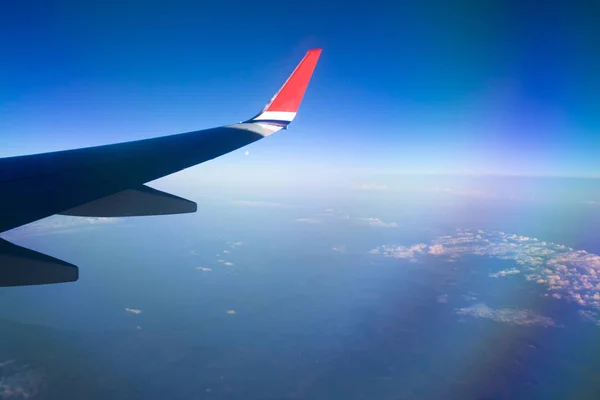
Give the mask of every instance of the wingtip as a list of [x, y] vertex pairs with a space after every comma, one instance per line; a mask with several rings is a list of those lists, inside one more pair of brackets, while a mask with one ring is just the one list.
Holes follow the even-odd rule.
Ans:
[[309, 50], [289, 77], [281, 88], [259, 114], [250, 121], [269, 121], [273, 124], [287, 126], [294, 118], [300, 105], [322, 51], [322, 48], [314, 48]]
[[291, 112], [295, 113], [298, 109], [316, 66], [321, 53], [321, 49], [311, 49], [306, 54], [267, 107], [264, 111], [287, 112]]

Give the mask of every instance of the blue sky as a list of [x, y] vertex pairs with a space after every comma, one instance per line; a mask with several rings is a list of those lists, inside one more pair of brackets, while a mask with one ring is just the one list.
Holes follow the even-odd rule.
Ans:
[[0, 41], [4, 59], [0, 66], [0, 157], [117, 142], [206, 128], [243, 120], [261, 109], [309, 48], [323, 47], [323, 53], [300, 112], [290, 129], [251, 146], [249, 157], [240, 151], [189, 172], [200, 175], [205, 171], [235, 175], [241, 166], [263, 173], [277, 169], [295, 177], [329, 171], [394, 174], [411, 172], [564, 176], [600, 176], [600, 101], [599, 53], [596, 38], [600, 36], [592, 8], [546, 5], [531, 1], [458, 1], [341, 3], [309, 1], [298, 2], [96, 2], [13, 2], [0, 18]]

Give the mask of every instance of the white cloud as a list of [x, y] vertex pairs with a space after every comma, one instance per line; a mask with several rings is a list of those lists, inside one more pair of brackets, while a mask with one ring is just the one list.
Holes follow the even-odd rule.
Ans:
[[139, 309], [127, 308], [123, 309], [127, 312], [138, 315], [142, 313], [143, 312]]
[[231, 245], [234, 247], [237, 247], [242, 245], [244, 243], [240, 241], [237, 242], [233, 242]]
[[497, 322], [519, 325], [531, 326], [554, 327], [561, 327], [552, 318], [539, 315], [530, 310], [525, 310], [505, 308], [492, 309], [482, 302], [468, 307], [455, 309], [458, 315], [465, 315], [480, 318], [490, 319]]
[[232, 309], [228, 310], [226, 310], [226, 313], [230, 315], [232, 315], [236, 314], [236, 311]]
[[374, 227], [393, 228], [397, 228], [399, 225], [395, 222], [391, 222], [387, 223], [379, 219], [379, 218], [368, 217], [366, 218], [358, 218], [359, 221], [365, 222], [370, 226]]
[[589, 310], [579, 310], [578, 312], [582, 319], [588, 321], [592, 322], [598, 326], [600, 326], [600, 317], [598, 312]]
[[212, 270], [211, 268], [203, 267], [197, 267], [196, 270], [200, 270], [204, 272], [211, 272]]
[[448, 294], [444, 294], [437, 296], [436, 299], [438, 303], [448, 303], [448, 298], [449, 298]]
[[235, 265], [231, 262], [224, 262], [224, 265], [227, 266], [232, 266]]
[[380, 254], [386, 257], [391, 257], [401, 259], [414, 259], [418, 255], [422, 255], [426, 253], [428, 247], [425, 243], [421, 243], [409, 247], [401, 246], [381, 246], [377, 248], [370, 251], [369, 254]]
[[436, 255], [444, 255], [446, 252], [442, 244], [437, 244], [429, 247], [429, 254]]
[[[38, 394], [42, 391], [45, 383], [45, 375], [43, 371], [37, 371], [25, 363], [20, 365], [13, 365], [3, 371], [0, 381], [0, 398], [5, 399], [25, 399], [36, 398]], [[11, 360], [2, 364], [3, 367], [11, 364], [15, 361]]]
[[345, 253], [346, 251], [346, 246], [344, 245], [340, 245], [338, 246], [334, 246], [332, 247], [332, 251], [340, 252], [341, 253]]
[[511, 268], [509, 269], [501, 270], [495, 273], [493, 273], [489, 274], [489, 277], [495, 278], [509, 276], [507, 275], [512, 275], [519, 274], [521, 271], [515, 268]]
[[496, 278], [519, 274], [529, 281], [544, 285], [550, 296], [556, 299], [564, 299], [595, 310], [600, 310], [600, 256], [583, 250], [576, 250], [564, 245], [542, 241], [531, 237], [500, 232], [458, 230], [455, 235], [437, 237], [429, 244], [422, 243], [411, 246], [381, 246], [371, 250], [370, 254], [414, 261], [426, 256], [444, 257], [448, 260], [454, 260], [465, 255], [477, 255], [513, 261], [519, 266], [491, 273], [489, 277]]
[[231, 252], [228, 250], [223, 250], [224, 255], [225, 254], [229, 254]]
[[375, 217], [352, 217], [348, 214], [340, 211], [336, 211], [332, 209], [327, 209], [325, 213], [321, 213], [315, 214], [311, 217], [296, 218], [296, 221], [299, 222], [315, 224], [322, 223], [328, 221], [335, 221], [346, 220], [354, 223], [355, 222], [372, 227], [387, 228], [396, 228], [400, 225], [396, 222], [385, 222], [379, 218]]
[[316, 218], [298, 218], [297, 217], [296, 222], [310, 223], [314, 224], [315, 223], [321, 223], [322, 221]]

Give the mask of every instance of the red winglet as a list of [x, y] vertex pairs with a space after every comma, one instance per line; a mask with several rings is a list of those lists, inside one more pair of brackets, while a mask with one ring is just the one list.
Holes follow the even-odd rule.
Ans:
[[297, 112], [311, 77], [321, 53], [322, 49], [313, 49], [308, 51], [305, 56], [281, 88], [262, 111], [279, 112]]

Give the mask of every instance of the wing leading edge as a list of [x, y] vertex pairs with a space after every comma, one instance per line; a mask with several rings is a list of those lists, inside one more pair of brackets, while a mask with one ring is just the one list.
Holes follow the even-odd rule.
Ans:
[[[0, 233], [55, 214], [78, 215], [118, 215], [122, 216], [167, 214], [195, 211], [195, 204], [187, 200], [143, 186], [148, 182], [215, 158], [252, 143], [285, 128], [294, 119], [321, 52], [319, 48], [308, 52], [281, 88], [257, 116], [242, 123], [204, 130], [123, 143], [64, 151], [0, 159], [0, 227]], [[13, 245], [8, 242], [0, 247], [0, 286], [8, 286], [63, 282], [77, 280], [77, 274], [64, 274], [65, 268], [77, 268], [69, 264], [38, 253], [48, 259], [29, 269], [24, 267], [30, 257], [19, 250], [20, 262], [15, 262]], [[14, 279], [15, 273], [1, 274], [2, 269], [7, 271], [13, 268], [21, 270], [18, 280]], [[45, 279], [39, 280], [39, 265], [45, 265]], [[4, 275], [13, 277], [12, 281], [3, 279]], [[62, 267], [52, 268], [52, 262]], [[51, 272], [56, 269], [55, 277]]]

